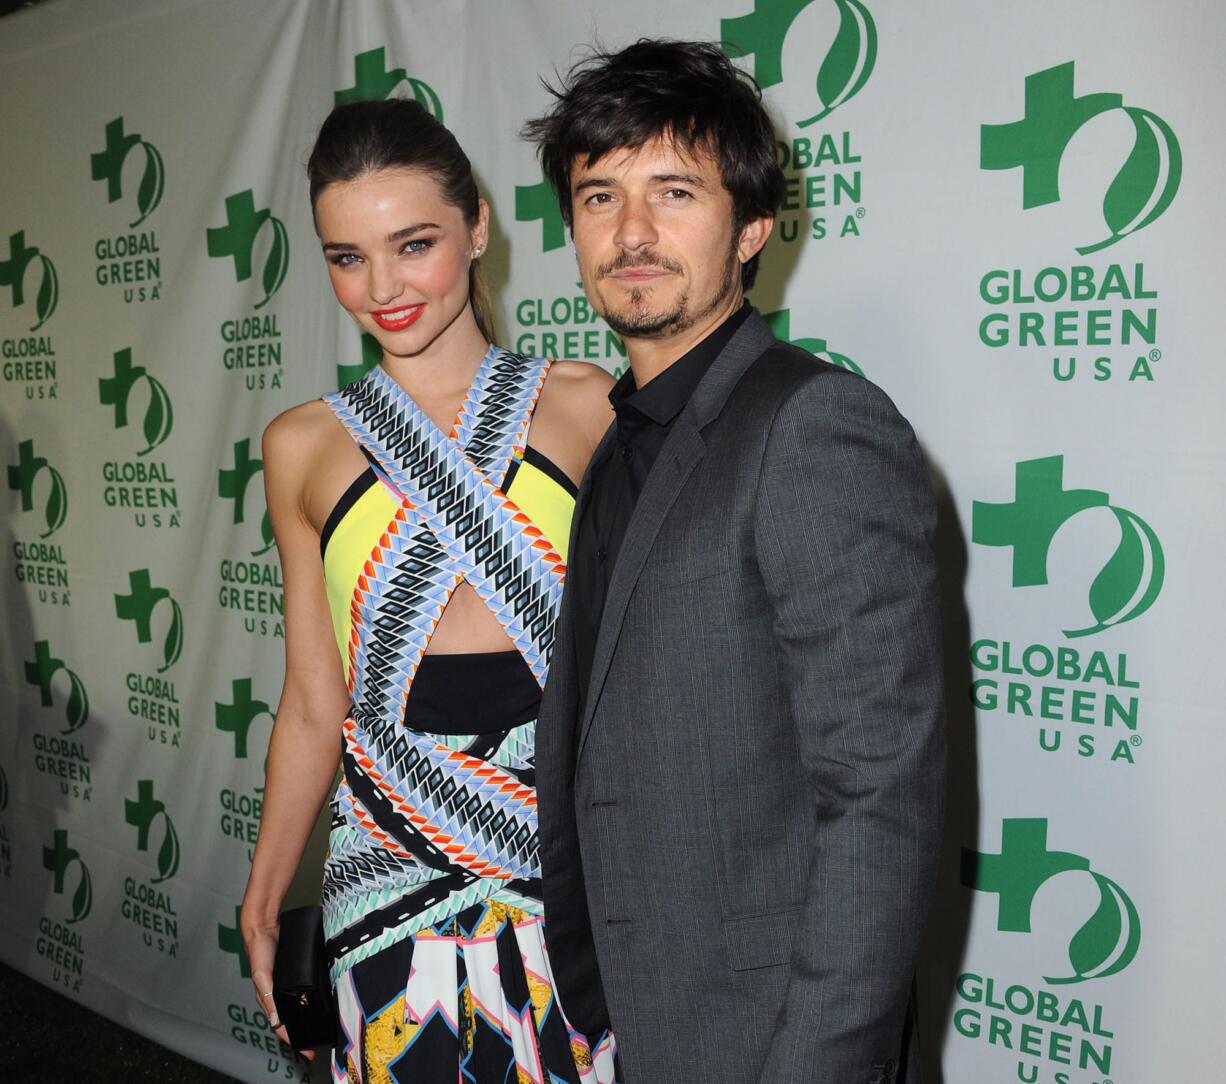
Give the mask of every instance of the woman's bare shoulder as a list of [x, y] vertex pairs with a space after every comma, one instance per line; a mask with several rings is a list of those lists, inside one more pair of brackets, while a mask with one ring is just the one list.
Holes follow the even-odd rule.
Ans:
[[343, 434], [342, 430], [333, 413], [321, 399], [315, 399], [291, 407], [276, 416], [268, 423], [263, 436], [263, 448], [265, 456], [288, 457], [300, 460], [323, 448]]

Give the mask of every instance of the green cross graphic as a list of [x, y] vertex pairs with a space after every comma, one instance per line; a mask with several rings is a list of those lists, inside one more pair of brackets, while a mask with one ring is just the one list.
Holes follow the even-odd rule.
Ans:
[[244, 522], [244, 510], [246, 489], [252, 478], [262, 470], [262, 460], [250, 456], [250, 438], [244, 438], [234, 444], [235, 466], [231, 469], [219, 469], [219, 496], [224, 499], [231, 499], [235, 502], [233, 523], [238, 524]]
[[1109, 506], [1108, 493], [1089, 489], [1067, 490], [1063, 488], [1063, 455], [1018, 462], [1016, 466], [1015, 501], [1004, 504], [974, 501], [972, 520], [972, 540], [980, 545], [1013, 547], [1012, 575], [1014, 587], [1048, 584], [1047, 562], [1050, 546], [1060, 527], [1073, 516], [1086, 509]]
[[32, 440], [21, 441], [18, 447], [19, 459], [17, 466], [8, 465], [8, 489], [21, 492], [21, 509], [26, 512], [33, 510], [33, 484], [38, 472], [49, 465], [47, 459], [34, 456]]
[[124, 134], [124, 118], [117, 117], [105, 126], [106, 145], [103, 151], [91, 154], [91, 179], [98, 181], [107, 181], [108, 202], [115, 202], [122, 197], [122, 172], [124, 162], [130, 150], [141, 143], [141, 137], [137, 134]]
[[165, 805], [153, 796], [153, 780], [139, 780], [136, 800], [125, 799], [125, 821], [138, 829], [138, 850], [143, 852], [148, 849], [148, 838], [153, 819], [159, 813], [165, 813]]
[[763, 89], [782, 83], [782, 52], [787, 33], [799, 13], [810, 4], [813, 0], [755, 0], [753, 11], [747, 15], [721, 20], [720, 37], [723, 41], [726, 54], [733, 59], [754, 55], [754, 77]]
[[981, 126], [981, 168], [995, 170], [1023, 168], [1023, 209], [1059, 202], [1059, 166], [1066, 146], [1083, 124], [1102, 113], [1123, 106], [1122, 94], [1098, 93], [1077, 97], [1074, 93], [1074, 62], [1068, 62], [1028, 76], [1025, 81], [1024, 119], [1006, 124]]
[[566, 246], [565, 225], [556, 195], [548, 182], [542, 179], [538, 184], [527, 186], [516, 186], [515, 203], [515, 221], [529, 222], [540, 220], [542, 225], [542, 251], [546, 252]]
[[237, 280], [241, 282], [250, 278], [252, 271], [252, 258], [256, 236], [260, 228], [272, 216], [269, 209], [256, 211], [252, 189], [227, 197], [225, 201], [227, 226], [207, 229], [207, 250], [210, 257], [222, 258], [229, 256], [233, 258]]
[[234, 735], [235, 756], [239, 759], [246, 759], [248, 754], [247, 741], [250, 727], [255, 718], [261, 714], [272, 714], [268, 703], [253, 698], [252, 689], [252, 678], [234, 679], [232, 686], [233, 703], [229, 705], [215, 703], [215, 727], [220, 731]]
[[80, 861], [79, 853], [67, 845], [67, 830], [56, 829], [53, 838], [54, 842], [51, 848], [43, 847], [43, 867], [54, 874], [54, 892], [61, 895], [64, 890], [64, 879], [69, 865], [74, 861]]
[[233, 927], [228, 927], [220, 923], [218, 925], [218, 947], [223, 951], [237, 955], [239, 960], [240, 970], [243, 978], [251, 978], [251, 972], [250, 965], [241, 934], [240, 919], [240, 907], [235, 907], [235, 922]]
[[125, 348], [113, 353], [114, 375], [108, 378], [100, 378], [99, 383], [100, 402], [103, 406], [114, 406], [115, 428], [123, 428], [128, 424], [127, 407], [130, 393], [136, 382], [147, 375], [147, 370], [142, 366], [133, 366], [132, 361], [132, 353], [130, 348]]
[[19, 307], [24, 304], [24, 291], [23, 282], [26, 270], [31, 262], [39, 255], [40, 251], [37, 247], [26, 247], [23, 229], [10, 236], [9, 243], [10, 253], [9, 258], [0, 262], [0, 286], [10, 286], [12, 293], [12, 304], [14, 308]]
[[68, 669], [63, 661], [52, 656], [48, 641], [40, 640], [35, 643], [35, 660], [24, 664], [27, 683], [39, 688], [41, 706], [46, 707], [53, 705], [52, 690], [52, 679], [59, 670]]
[[130, 594], [126, 596], [114, 595], [118, 619], [135, 621], [139, 643], [149, 643], [152, 638], [151, 621], [153, 610], [158, 602], [171, 597], [168, 589], [151, 586], [150, 574], [146, 568], [129, 573]]
[[964, 848], [962, 854], [962, 884], [979, 891], [998, 894], [998, 930], [1027, 933], [1031, 931], [1031, 909], [1038, 890], [1051, 877], [1067, 871], [1090, 871], [1090, 860], [1073, 853], [1047, 850], [1047, 819], [1004, 819], [1002, 826], [1002, 845], [1000, 854], [987, 854]]
[[405, 67], [387, 71], [384, 47], [379, 47], [355, 56], [354, 65], [355, 83], [353, 87], [335, 92], [334, 101], [337, 105], [360, 100], [380, 100], [386, 98], [396, 86], [408, 77]]

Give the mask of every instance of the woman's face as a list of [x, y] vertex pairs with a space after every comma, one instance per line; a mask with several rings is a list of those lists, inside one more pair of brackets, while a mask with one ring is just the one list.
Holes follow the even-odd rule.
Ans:
[[486, 246], [489, 210], [482, 200], [477, 222], [470, 228], [459, 209], [444, 200], [435, 179], [421, 171], [397, 168], [376, 171], [352, 181], [331, 183], [316, 197], [315, 220], [336, 298], [363, 330], [373, 335], [389, 356], [413, 356], [446, 339], [453, 328], [468, 330], [469, 270], [473, 249]]

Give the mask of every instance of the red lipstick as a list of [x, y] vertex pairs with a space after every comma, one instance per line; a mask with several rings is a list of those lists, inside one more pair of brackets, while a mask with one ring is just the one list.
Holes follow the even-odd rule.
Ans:
[[398, 331], [406, 329], [414, 323], [424, 310], [426, 304], [421, 303], [413, 305], [371, 311], [370, 315], [379, 327], [386, 331]]

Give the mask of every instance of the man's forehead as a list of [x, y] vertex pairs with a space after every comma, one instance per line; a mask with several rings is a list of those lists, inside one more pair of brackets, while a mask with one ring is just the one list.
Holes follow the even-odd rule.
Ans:
[[637, 172], [644, 172], [664, 174], [682, 172], [719, 175], [719, 166], [712, 152], [700, 145], [688, 147], [668, 134], [660, 134], [637, 146], [616, 147], [590, 162], [588, 153], [575, 154], [571, 164], [572, 184], [588, 176]]

